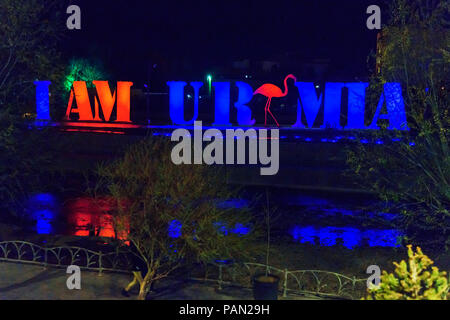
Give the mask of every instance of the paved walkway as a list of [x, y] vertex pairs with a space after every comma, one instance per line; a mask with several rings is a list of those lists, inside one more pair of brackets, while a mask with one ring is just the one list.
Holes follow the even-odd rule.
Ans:
[[[69, 276], [64, 269], [51, 268], [45, 269], [41, 266], [0, 262], [0, 300], [15, 300], [19, 299], [36, 300], [88, 300], [135, 299], [137, 295], [137, 288], [130, 298], [123, 297], [120, 292], [123, 287], [132, 279], [129, 275], [112, 273], [103, 273], [100, 277], [97, 272], [81, 271], [81, 290], [68, 290], [65, 282]], [[155, 284], [154, 293], [148, 297], [154, 299], [185, 300], [247, 300], [252, 299], [252, 291], [247, 289], [228, 287], [220, 291], [216, 289], [218, 285], [193, 281], [183, 282], [167, 279]]]

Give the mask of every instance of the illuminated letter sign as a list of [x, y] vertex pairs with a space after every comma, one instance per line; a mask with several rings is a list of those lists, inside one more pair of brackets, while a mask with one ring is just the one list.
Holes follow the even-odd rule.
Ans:
[[[405, 108], [404, 102], [401, 89], [401, 85], [398, 83], [385, 83], [384, 86], [384, 90], [380, 98], [374, 117], [372, 124], [369, 127], [369, 129], [380, 129], [377, 123], [379, 119], [385, 119], [389, 121], [388, 129], [395, 130], [409, 130], [407, 124]], [[386, 102], [387, 114], [381, 114], [382, 107], [385, 101]]]
[[323, 124], [320, 128], [330, 128], [339, 129], [343, 126], [340, 125], [341, 105], [342, 90], [346, 85], [343, 83], [326, 83], [325, 88], [324, 116], [324, 120]]
[[[107, 81], [92, 81], [96, 89], [98, 100], [96, 96], [94, 100], [95, 106], [95, 113], [93, 116], [90, 101], [86, 84], [84, 81], [75, 81], [73, 84], [73, 89], [71, 90], [67, 109], [66, 113], [65, 120], [69, 120], [71, 115], [75, 113], [79, 114], [79, 121], [101, 121], [99, 109], [101, 108], [104, 119], [106, 122], [110, 121], [112, 112], [117, 100], [117, 113], [116, 122], [130, 122], [130, 89], [133, 84], [132, 82], [117, 82], [117, 99], [115, 90], [111, 95], [111, 91]], [[77, 108], [73, 107], [74, 98], [76, 102]]]
[[[348, 117], [346, 129], [380, 129], [376, 122], [380, 119], [384, 119], [389, 120], [389, 124], [388, 129], [403, 130], [408, 130], [406, 123], [406, 112], [401, 90], [401, 85], [398, 83], [386, 83], [382, 94], [372, 123], [369, 127], [365, 127], [364, 122], [365, 112], [365, 93], [368, 83], [326, 83], [324, 109], [324, 121], [321, 128], [341, 128], [340, 121], [341, 109], [341, 97], [343, 88], [348, 88]], [[306, 128], [301, 119], [303, 110], [306, 117], [307, 126], [312, 128], [320, 109], [322, 103], [323, 93], [318, 97], [313, 83], [297, 82], [295, 84], [298, 88], [300, 97], [298, 103], [297, 116], [297, 120], [293, 127], [302, 128]], [[381, 108], [386, 101], [387, 114], [381, 114]]]
[[364, 129], [365, 127], [364, 123], [365, 113], [365, 94], [366, 88], [370, 85], [367, 83], [349, 83], [345, 85], [348, 89], [348, 104], [347, 129]]
[[236, 82], [236, 85], [239, 91], [238, 99], [234, 106], [237, 110], [237, 120], [239, 125], [251, 126], [255, 124], [256, 120], [252, 119], [252, 115], [251, 110], [246, 104], [250, 102], [253, 96], [253, 90], [250, 85], [244, 82]]
[[191, 82], [190, 84], [194, 90], [194, 114], [190, 121], [184, 121], [184, 89], [187, 83], [178, 81], [174, 81], [170, 82], [166, 82], [169, 87], [169, 98], [170, 118], [174, 124], [181, 125], [186, 125], [193, 124], [197, 120], [198, 114], [198, 110], [199, 90], [203, 84], [202, 82]]
[[231, 125], [230, 120], [230, 82], [215, 82], [211, 84], [214, 88], [215, 100], [215, 120], [213, 125], [229, 126]]
[[52, 83], [49, 81], [35, 81], [34, 83], [36, 86], [36, 111], [37, 115], [36, 119], [39, 120], [51, 120], [50, 116], [49, 99], [49, 85]]
[[[338, 82], [325, 84], [324, 92], [318, 93], [313, 82], [296, 82], [296, 78], [292, 75], [288, 75], [284, 81], [284, 91], [272, 84], [265, 84], [254, 91], [250, 85], [239, 80], [235, 84], [238, 90], [237, 99], [234, 103], [238, 124], [244, 126], [252, 126], [256, 123], [249, 105], [255, 95], [260, 94], [266, 97], [265, 118], [271, 116], [278, 126], [275, 115], [271, 113], [270, 106], [272, 98], [280, 98], [288, 95], [287, 79], [292, 78], [299, 93], [299, 98], [297, 104], [297, 118], [293, 128], [312, 128], [317, 120], [318, 114], [323, 112], [323, 121], [320, 125], [321, 128], [348, 129], [380, 129], [378, 120], [389, 120], [388, 130], [408, 130], [405, 106], [400, 83], [385, 83], [371, 124], [366, 128], [365, 123], [365, 110], [366, 90], [370, 84], [364, 82], [350, 83]], [[118, 82], [116, 90], [112, 91], [107, 81], [93, 81], [97, 95], [93, 98], [94, 108], [93, 110], [85, 81], [75, 81], [71, 90], [66, 113], [65, 120], [69, 120], [73, 114], [78, 114], [78, 121], [112, 121], [124, 123], [130, 122], [130, 93], [133, 82]], [[171, 122], [176, 125], [193, 125], [199, 114], [199, 93], [203, 82], [190, 82], [190, 88], [191, 94], [185, 94], [187, 83], [180, 81], [167, 82], [169, 89], [169, 108]], [[231, 84], [227, 82], [214, 82], [214, 121], [213, 126], [230, 126]], [[49, 101], [49, 89], [50, 81], [35, 81], [36, 89], [36, 111], [38, 120], [50, 120]], [[341, 123], [342, 92], [344, 88], [348, 88], [347, 123]], [[187, 98], [193, 105], [193, 114], [189, 120], [185, 120], [185, 102]], [[111, 120], [115, 105], [117, 105], [115, 120]], [[382, 113], [384, 104], [387, 112]], [[304, 124], [302, 120], [304, 114], [306, 120]], [[76, 105], [72, 105], [75, 99]]]
[[297, 122], [292, 127], [304, 128], [305, 127], [301, 121], [302, 111], [303, 110], [305, 114], [308, 127], [312, 127], [319, 111], [322, 101], [322, 93], [318, 99], [314, 84], [305, 82], [296, 82], [295, 85], [297, 86], [300, 96], [298, 101], [297, 118]]

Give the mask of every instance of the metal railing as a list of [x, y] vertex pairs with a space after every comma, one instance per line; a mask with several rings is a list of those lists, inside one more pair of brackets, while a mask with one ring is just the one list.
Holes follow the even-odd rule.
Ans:
[[[203, 279], [193, 277], [192, 280], [206, 280], [216, 282], [219, 290], [223, 289], [223, 285], [235, 285], [248, 288], [254, 275], [268, 273], [279, 276], [281, 285], [281, 294], [285, 299], [289, 295], [312, 295], [317, 297], [347, 299], [356, 299], [361, 297], [366, 290], [367, 279], [359, 279], [328, 271], [316, 270], [293, 270], [281, 269], [263, 264], [255, 263], [215, 263], [207, 265]], [[45, 267], [63, 267], [71, 265], [77, 265], [82, 269], [96, 271], [101, 275], [103, 271], [129, 273], [133, 266], [130, 252], [126, 250], [110, 252], [95, 251], [79, 247], [67, 246], [45, 247], [24, 241], [2, 241], [0, 245], [0, 261], [41, 265]], [[214, 278], [208, 278], [210, 266], [215, 269]]]
[[231, 285], [236, 284], [241, 285], [251, 283], [253, 275], [269, 273], [278, 276], [280, 279], [281, 288], [280, 292], [285, 299], [290, 295], [313, 296], [318, 297], [340, 299], [359, 299], [366, 293], [367, 285], [367, 278], [361, 278], [351, 277], [334, 272], [321, 270], [295, 270], [281, 269], [263, 264], [255, 263], [229, 264], [216, 263], [211, 264], [217, 268], [217, 279], [209, 279], [218, 283], [219, 289], [222, 289], [224, 284]]
[[83, 269], [97, 271], [101, 274], [103, 271], [122, 272], [129, 273], [132, 265], [130, 253], [125, 251], [103, 252], [90, 250], [85, 248], [68, 246], [48, 247], [44, 247], [25, 241], [4, 241], [0, 243], [0, 261], [15, 262], [53, 267], [62, 267], [72, 265], [76, 265]]

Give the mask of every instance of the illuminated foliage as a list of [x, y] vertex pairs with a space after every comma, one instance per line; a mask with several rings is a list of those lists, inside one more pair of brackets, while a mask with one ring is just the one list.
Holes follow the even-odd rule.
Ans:
[[79, 58], [75, 58], [70, 61], [68, 68], [68, 72], [64, 80], [64, 87], [66, 91], [70, 91], [71, 88], [74, 81], [85, 81], [88, 88], [94, 87], [92, 81], [97, 80], [109, 80], [108, 76], [104, 70], [99, 62], [95, 63], [87, 59]]
[[413, 252], [412, 246], [408, 246], [408, 262], [403, 260], [399, 263], [394, 262], [395, 268], [394, 273], [388, 273], [384, 271], [378, 288], [373, 287], [369, 290], [368, 300], [448, 300], [449, 285], [446, 272], [440, 272], [438, 268], [433, 266], [433, 261], [423, 254], [421, 248], [417, 247], [417, 252]]
[[192, 262], [208, 263], [220, 259], [239, 259], [249, 254], [248, 241], [253, 232], [227, 232], [226, 230], [248, 229], [250, 218], [246, 208], [234, 208], [220, 206], [217, 202], [233, 198], [233, 194], [224, 182], [225, 178], [216, 172], [212, 172], [210, 167], [199, 165], [174, 165], [170, 159], [171, 145], [165, 140], [144, 140], [130, 148], [123, 158], [111, 164], [102, 166], [98, 170], [97, 197], [108, 196], [116, 201], [116, 210], [112, 213], [118, 233], [124, 232], [129, 234], [128, 239], [135, 248], [139, 257], [144, 263], [148, 271], [140, 282], [140, 299], [144, 299], [152, 283], [169, 275], [172, 271], [185, 264]]
[[399, 226], [407, 236], [406, 243], [416, 242], [425, 243], [446, 249], [450, 248], [450, 165], [449, 132], [450, 126], [448, 84], [448, 67], [450, 63], [448, 44], [450, 33], [445, 15], [448, 10], [448, 1], [396, 0], [392, 2], [390, 23], [382, 29], [377, 56], [377, 62], [381, 71], [373, 76], [370, 88], [379, 88], [369, 93], [370, 106], [377, 106], [380, 90], [386, 82], [401, 82], [407, 112], [408, 132], [387, 132], [385, 122], [379, 121], [378, 125], [383, 129], [374, 133], [374, 139], [392, 139], [396, 143], [386, 143], [382, 146], [371, 146], [360, 144], [351, 149], [348, 154], [348, 163], [351, 168], [350, 175], [359, 177], [362, 184], [374, 191], [384, 200], [394, 204], [393, 210], [403, 213]]

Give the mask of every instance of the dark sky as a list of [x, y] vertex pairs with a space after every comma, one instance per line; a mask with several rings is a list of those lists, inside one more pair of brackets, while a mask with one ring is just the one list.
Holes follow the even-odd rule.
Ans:
[[113, 68], [115, 74], [121, 77], [138, 77], [145, 72], [146, 64], [156, 57], [163, 57], [172, 61], [188, 61], [199, 74], [204, 74], [205, 70], [220, 65], [225, 65], [233, 60], [246, 58], [269, 59], [273, 56], [287, 52], [298, 51], [303, 58], [330, 58], [336, 70], [346, 70], [350, 73], [363, 74], [367, 72], [367, 57], [371, 49], [375, 49], [376, 41], [376, 31], [366, 29], [366, 7], [371, 4], [377, 4], [384, 8], [381, 0], [312, 0], [274, 1], [226, 0], [192, 1], [174, 0], [157, 1], [115, 0], [80, 0], [71, 2], [80, 5], [82, 12], [82, 31], [67, 31], [68, 36], [66, 50], [69, 55], [95, 57], [104, 61], [109, 69]]

